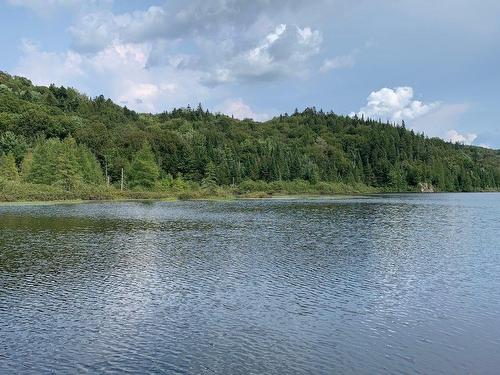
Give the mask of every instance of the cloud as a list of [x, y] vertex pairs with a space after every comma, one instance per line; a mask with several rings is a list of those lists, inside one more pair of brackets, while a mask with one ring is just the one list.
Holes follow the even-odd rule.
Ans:
[[70, 33], [72, 36], [72, 48], [78, 52], [89, 53], [95, 53], [104, 49], [111, 44], [116, 37], [114, 30], [115, 27], [113, 19], [113, 15], [109, 12], [99, 12], [97, 13], [90, 13], [85, 15], [74, 25], [69, 28]]
[[453, 143], [459, 143], [469, 145], [471, 145], [476, 138], [477, 138], [477, 134], [473, 133], [459, 134], [456, 130], [452, 129], [453, 130], [449, 130], [446, 134], [446, 138], [444, 139], [448, 140]]
[[414, 131], [422, 132], [431, 137], [439, 137], [445, 140], [455, 143], [460, 143], [470, 145], [476, 140], [478, 136], [476, 133], [468, 131], [459, 131], [455, 129], [459, 125], [461, 116], [465, 114], [470, 109], [470, 105], [467, 103], [463, 103], [459, 104], [444, 104], [425, 115], [420, 117], [411, 123], [410, 126]]
[[412, 87], [398, 87], [396, 88], [383, 88], [370, 94], [367, 99], [367, 105], [363, 107], [357, 112], [350, 113], [350, 117], [356, 115], [359, 117], [387, 120], [393, 122], [400, 122], [403, 120], [412, 120], [422, 116], [441, 106], [439, 102], [434, 102], [427, 104], [417, 100], [413, 100], [414, 93]]
[[333, 70], [337, 69], [346, 68], [352, 68], [355, 63], [355, 57], [358, 52], [354, 51], [349, 54], [332, 58], [330, 59], [325, 59], [320, 69], [320, 73], [326, 73]]
[[483, 143], [481, 143], [480, 142], [479, 147], [491, 149], [494, 149], [491, 145]]
[[471, 145], [476, 139], [478, 135], [473, 132], [460, 132], [456, 130], [460, 117], [469, 110], [470, 105], [466, 103], [458, 104], [445, 104], [438, 102], [424, 103], [414, 99], [414, 93], [412, 87], [398, 87], [393, 89], [385, 88], [372, 92], [367, 99], [367, 105], [356, 112], [349, 113], [349, 116], [354, 116], [377, 119], [378, 118], [398, 123], [404, 120], [410, 128], [417, 132], [426, 134], [431, 137], [439, 137], [448, 141], [461, 143]]
[[419, 132], [423, 132], [430, 136], [437, 136], [445, 138], [448, 130], [455, 128], [458, 124], [461, 116], [469, 110], [470, 105], [466, 103], [462, 103], [458, 104], [442, 104], [425, 115], [413, 120], [411, 123], [411, 128]]
[[261, 113], [256, 113], [252, 110], [248, 104], [244, 103], [242, 99], [238, 98], [239, 99], [230, 99], [226, 100], [220, 108], [220, 112], [233, 116], [239, 119], [252, 119], [256, 121], [265, 121], [272, 117], [267, 114]]
[[206, 1], [196, 0], [188, 3], [172, 1], [159, 6], [151, 6], [144, 10], [115, 14], [109, 8], [81, 14], [75, 23], [69, 28], [72, 49], [81, 54], [91, 55], [100, 53], [115, 44], [140, 44], [151, 48], [146, 68], [169, 67], [180, 70], [186, 70], [201, 74], [200, 82], [207, 87], [239, 82], [272, 81], [289, 77], [306, 76], [309, 70], [307, 62], [320, 51], [322, 40], [321, 32], [308, 26], [283, 23], [274, 23], [270, 17], [273, 12], [282, 16], [288, 11], [298, 9], [308, 4], [303, 0], [285, 0], [278, 3], [267, 0], [248, 1], [244, 0], [214, 0]]
[[21, 48], [22, 55], [16, 69], [16, 73], [27, 77], [33, 81], [43, 85], [48, 85], [52, 83], [64, 84], [73, 79], [81, 77], [85, 74], [82, 68], [82, 57], [78, 54], [70, 51], [63, 53], [57, 53], [41, 51], [38, 45], [30, 40], [24, 39], [21, 44]]
[[59, 85], [71, 86], [88, 93], [103, 94], [120, 103], [138, 111], [155, 112], [163, 111], [168, 108], [184, 106], [188, 103], [206, 102], [209, 96], [206, 88], [198, 83], [200, 78], [199, 74], [187, 71], [178, 71], [171, 67], [160, 67], [152, 69], [145, 68], [151, 50], [148, 46], [140, 44], [121, 44], [116, 42], [94, 55], [86, 55], [71, 51], [60, 53], [42, 51], [35, 43], [25, 40], [21, 48], [22, 56], [13, 73], [28, 77], [37, 84], [48, 85], [52, 83]]
[[307, 27], [302, 28], [295, 26], [290, 27], [285, 24], [280, 24], [264, 37], [259, 44], [235, 56], [231, 59], [215, 66], [213, 70], [207, 73], [201, 82], [207, 86], [212, 87], [217, 85], [239, 81], [270, 81], [289, 76], [296, 76], [304, 73], [306, 69], [305, 62], [313, 55], [319, 52], [322, 41], [322, 36], [320, 32]]
[[[361, 62], [361, 54], [365, 55], [365, 49], [378, 47], [371, 60], [378, 59], [377, 67], [392, 63], [384, 58], [389, 50], [399, 46], [410, 66], [385, 66], [380, 72], [399, 75], [421, 63], [422, 58], [412, 59], [412, 54], [419, 49], [404, 45], [404, 40], [412, 39], [415, 45], [426, 45], [434, 58], [436, 46], [413, 34], [411, 23], [418, 21], [428, 27], [426, 32], [432, 34], [432, 24], [455, 32], [445, 35], [449, 53], [435, 60], [436, 69], [419, 75], [433, 78], [447, 66], [447, 59], [465, 62], [460, 59], [464, 44], [474, 47], [476, 60], [489, 51], [500, 24], [483, 20], [493, 20], [499, 7], [489, 0], [474, 7], [480, 12], [470, 12], [471, 6], [460, 0], [456, 12], [448, 12], [453, 0], [437, 1], [414, 10], [409, 1], [395, 5], [383, 0], [378, 6], [366, 1], [324, 0], [313, 1], [297, 0], [190, 0], [164, 0], [152, 2], [126, 2], [107, 0], [5, 0], [6, 4], [34, 11], [39, 15], [57, 15], [52, 26], [61, 31], [61, 37], [40, 35], [43, 45], [53, 44], [53, 49], [43, 50], [30, 41], [25, 43], [16, 71], [40, 83], [69, 84], [91, 94], [103, 93], [138, 110], [161, 110], [177, 105], [195, 104], [202, 101], [205, 106], [223, 102], [227, 97], [251, 99], [253, 95], [276, 95], [277, 90], [290, 90], [282, 95], [298, 98], [309, 95], [311, 90], [324, 90], [329, 84], [330, 75], [326, 74], [320, 79], [310, 83], [309, 91], [296, 86], [295, 79], [349, 68]], [[487, 120], [470, 129], [460, 124], [463, 112], [460, 104], [442, 104], [418, 97], [411, 88], [389, 86], [371, 94], [367, 102], [360, 102], [354, 113], [398, 122], [404, 119], [413, 129], [445, 138], [448, 131], [454, 130], [459, 134], [481, 134], [474, 142], [490, 142], [496, 133], [485, 133]], [[388, 35], [379, 21], [360, 23], [352, 22], [371, 13], [375, 8], [383, 10], [389, 18], [395, 15], [403, 35]], [[254, 82], [280, 82], [285, 84], [249, 86]], [[459, 66], [442, 81], [447, 83], [455, 72], [461, 71]], [[44, 22], [36, 22], [32, 25], [35, 32]], [[356, 43], [357, 49], [349, 51], [349, 43]], [[461, 22], [472, 15], [475, 22]], [[358, 80], [365, 78], [364, 65]], [[349, 27], [358, 31], [353, 39]], [[62, 52], [70, 39], [69, 51]], [[332, 91], [332, 100], [339, 95]], [[337, 55], [331, 51], [346, 51]], [[483, 64], [486, 75], [489, 66]], [[290, 91], [291, 87], [297, 88], [298, 92]]]
[[[256, 24], [260, 18], [277, 11], [282, 12], [305, 5], [305, 0], [284, 0], [277, 2], [266, 0], [249, 1], [245, 0], [195, 0], [190, 2], [170, 1], [160, 6], [151, 6], [143, 11], [136, 11], [117, 14], [108, 11], [101, 14], [96, 13], [83, 17], [75, 28], [70, 29], [76, 48], [80, 45], [79, 39], [88, 40], [95, 34], [95, 28], [106, 30], [116, 39], [126, 43], [136, 43], [151, 42], [157, 40], [173, 40], [181, 38], [206, 37], [236, 37]], [[49, 0], [55, 2], [80, 2], [83, 0]], [[38, 4], [44, 2], [32, 0]]]

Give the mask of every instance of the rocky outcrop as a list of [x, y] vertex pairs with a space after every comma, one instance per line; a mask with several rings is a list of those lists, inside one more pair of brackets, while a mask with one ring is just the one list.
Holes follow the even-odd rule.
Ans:
[[435, 189], [433, 185], [429, 183], [425, 182], [426, 183], [419, 183], [419, 188], [420, 192], [425, 193], [434, 193], [435, 191]]

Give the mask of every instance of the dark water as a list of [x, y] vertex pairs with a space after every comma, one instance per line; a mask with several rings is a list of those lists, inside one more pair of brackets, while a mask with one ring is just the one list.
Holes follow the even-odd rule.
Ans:
[[219, 202], [103, 203], [32, 206], [0, 206], [0, 373], [158, 373], [213, 374], [454, 373], [497, 374], [500, 370], [500, 194], [433, 194], [429, 195], [396, 195], [361, 198]]

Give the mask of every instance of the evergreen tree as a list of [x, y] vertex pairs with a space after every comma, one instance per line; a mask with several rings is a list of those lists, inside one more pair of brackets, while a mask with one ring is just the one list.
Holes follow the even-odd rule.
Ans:
[[145, 142], [140, 150], [136, 154], [130, 166], [128, 182], [130, 187], [141, 187], [149, 189], [154, 186], [160, 175], [158, 167], [155, 160], [155, 156], [149, 144]]
[[103, 183], [104, 178], [99, 164], [91, 152], [85, 147], [78, 146], [75, 140], [71, 137], [66, 139], [62, 142], [56, 139], [51, 139], [43, 141], [36, 146], [32, 153], [27, 154], [22, 165], [22, 175], [24, 180], [33, 183], [51, 185], [57, 185], [67, 190], [71, 190], [82, 184], [93, 184], [95, 185]]
[[20, 172], [20, 176], [23, 181], [28, 181], [29, 175], [32, 167], [33, 161], [33, 154], [31, 151], [26, 154], [21, 164]]
[[84, 183], [93, 185], [97, 185], [105, 183], [102, 170], [99, 163], [95, 157], [88, 148], [79, 145], [78, 150], [78, 161], [81, 169], [81, 173], [82, 177]]
[[0, 178], [4, 178], [6, 180], [13, 181], [17, 181], [19, 178], [18, 170], [16, 165], [15, 158], [11, 152], [7, 154], [3, 154], [0, 158]]
[[78, 161], [78, 157], [77, 153], [78, 149], [75, 140], [72, 138], [66, 138], [63, 142], [58, 145], [56, 152], [57, 153], [56, 162], [57, 167], [55, 177], [55, 184], [60, 186], [67, 190], [71, 190], [73, 189], [82, 183], [82, 171]]
[[49, 140], [40, 142], [33, 150], [33, 155], [30, 169], [29, 170], [27, 179], [30, 183], [51, 185], [55, 181], [54, 177], [57, 169], [56, 158], [56, 149], [61, 141], [54, 139], [49, 139]]
[[208, 190], [212, 190], [217, 186], [216, 169], [215, 164], [211, 161], [209, 161], [206, 166], [205, 173], [204, 177], [202, 181], [202, 187]]
[[[311, 107], [299, 112], [297, 108], [290, 117], [286, 114], [262, 123], [247, 119], [242, 121], [220, 114], [212, 114], [201, 107], [176, 109], [159, 114], [139, 114], [117, 105], [102, 96], [91, 99], [69, 88], [35, 86], [28, 80], [0, 72], [0, 154], [13, 153], [17, 165], [21, 164], [21, 178], [29, 182], [51, 185], [58, 184], [66, 189], [73, 189], [79, 184], [100, 184], [104, 180], [98, 159], [114, 182], [119, 181], [124, 167], [131, 186], [153, 187], [159, 175], [185, 176], [184, 184], [189, 180], [205, 185], [240, 183], [245, 180], [286, 181], [305, 179], [312, 183], [340, 181], [350, 184], [359, 183], [392, 190], [416, 190], [421, 183], [430, 183], [439, 190], [492, 190], [500, 188], [500, 151], [449, 143], [435, 138], [431, 139], [407, 129], [404, 123], [398, 126], [367, 118], [340, 116]], [[141, 147], [146, 140], [150, 142], [155, 154]]]

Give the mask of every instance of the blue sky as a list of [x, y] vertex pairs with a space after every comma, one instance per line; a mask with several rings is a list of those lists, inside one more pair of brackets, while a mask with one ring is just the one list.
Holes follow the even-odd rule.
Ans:
[[156, 112], [200, 102], [211, 110], [263, 120], [277, 114], [313, 106], [343, 114], [358, 114], [398, 122], [405, 120], [407, 126], [430, 135], [465, 143], [500, 148], [500, 2], [496, 0], [356, 0], [254, 0], [131, 1], [117, 0], [0, 0], [0, 70], [28, 77], [35, 83], [72, 86], [91, 96], [103, 94], [117, 102], [139, 111]]

